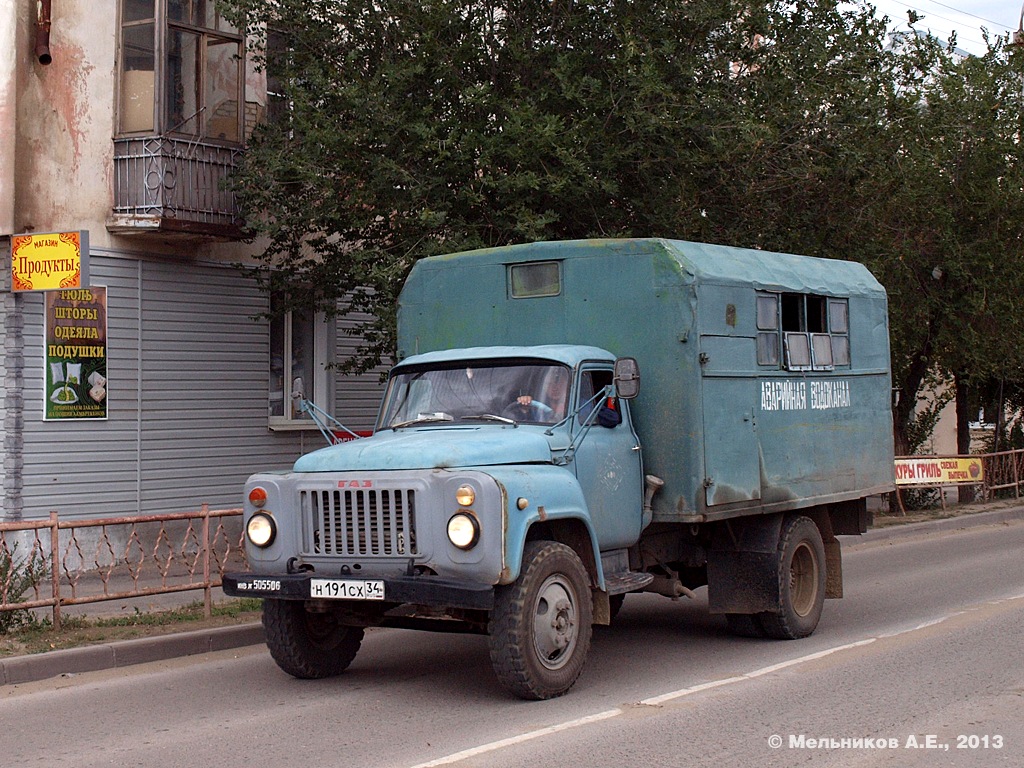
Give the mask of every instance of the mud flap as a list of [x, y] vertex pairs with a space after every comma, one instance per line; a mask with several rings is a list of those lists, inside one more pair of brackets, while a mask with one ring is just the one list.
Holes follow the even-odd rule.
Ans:
[[709, 612], [713, 614], [749, 614], [778, 610], [781, 602], [780, 588], [776, 574], [777, 552], [783, 515], [778, 514], [724, 521], [716, 531], [707, 559]]
[[830, 540], [823, 541], [826, 558], [826, 592], [825, 597], [828, 599], [843, 598], [842, 558], [840, 542], [833, 536]]

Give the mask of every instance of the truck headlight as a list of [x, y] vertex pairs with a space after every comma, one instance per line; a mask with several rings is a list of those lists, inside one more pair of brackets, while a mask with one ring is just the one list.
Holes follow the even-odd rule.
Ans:
[[479, 539], [480, 531], [478, 522], [474, 515], [460, 512], [451, 517], [447, 526], [447, 535], [452, 544], [460, 549], [468, 550], [475, 546]]
[[271, 545], [276, 537], [276, 524], [272, 516], [266, 513], [261, 512], [253, 515], [249, 520], [246, 527], [247, 536], [250, 542], [255, 546], [261, 548], [265, 548]]
[[460, 506], [467, 507], [471, 506], [475, 500], [475, 491], [470, 485], [462, 485], [457, 489], [455, 494], [456, 500]]

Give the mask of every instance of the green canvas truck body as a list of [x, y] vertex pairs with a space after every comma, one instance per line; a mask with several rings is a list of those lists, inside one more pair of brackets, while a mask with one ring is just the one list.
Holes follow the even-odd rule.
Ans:
[[628, 592], [653, 591], [676, 598], [707, 584], [709, 605], [737, 634], [787, 638], [805, 637], [818, 625], [823, 599], [843, 593], [839, 535], [863, 533], [869, 520], [866, 499], [894, 487], [886, 295], [860, 264], [678, 241], [640, 239], [538, 243], [435, 257], [417, 262], [402, 292], [398, 313], [399, 351], [374, 436], [302, 456], [289, 473], [255, 475], [247, 485], [246, 516], [251, 574], [228, 574], [224, 587], [231, 594], [264, 596], [269, 646], [281, 667], [302, 678], [340, 672], [354, 657], [365, 625], [487, 632], [495, 671], [506, 688], [524, 698], [548, 698], [568, 691], [583, 667], [592, 623], [609, 623]]

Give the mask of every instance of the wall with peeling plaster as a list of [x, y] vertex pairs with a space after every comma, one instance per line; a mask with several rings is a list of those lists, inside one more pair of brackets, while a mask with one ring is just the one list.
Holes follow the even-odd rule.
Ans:
[[15, 187], [16, 118], [17, 104], [17, 66], [19, 58], [16, 42], [19, 38], [17, 32], [20, 13], [17, 5], [13, 3], [0, 4], [0, 236], [12, 233], [14, 226]]

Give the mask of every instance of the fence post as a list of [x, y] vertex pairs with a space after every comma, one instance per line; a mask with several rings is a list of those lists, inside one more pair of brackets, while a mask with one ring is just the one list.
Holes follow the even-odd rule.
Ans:
[[211, 579], [210, 558], [211, 554], [210, 539], [210, 524], [209, 507], [208, 503], [202, 503], [203, 529], [203, 534], [202, 538], [204, 551], [203, 556], [203, 567], [204, 571], [203, 575], [204, 589], [204, 618], [209, 619], [212, 614], [212, 598]]
[[1020, 449], [1011, 451], [1011, 458], [1013, 469], [1013, 473], [1015, 496], [1016, 498], [1020, 498], [1019, 476], [1018, 465], [1018, 460], [1020, 452]]
[[52, 609], [52, 619], [53, 629], [58, 632], [61, 628], [61, 608], [59, 558], [59, 524], [57, 511], [51, 511], [49, 515], [51, 535], [51, 579], [53, 604]]

